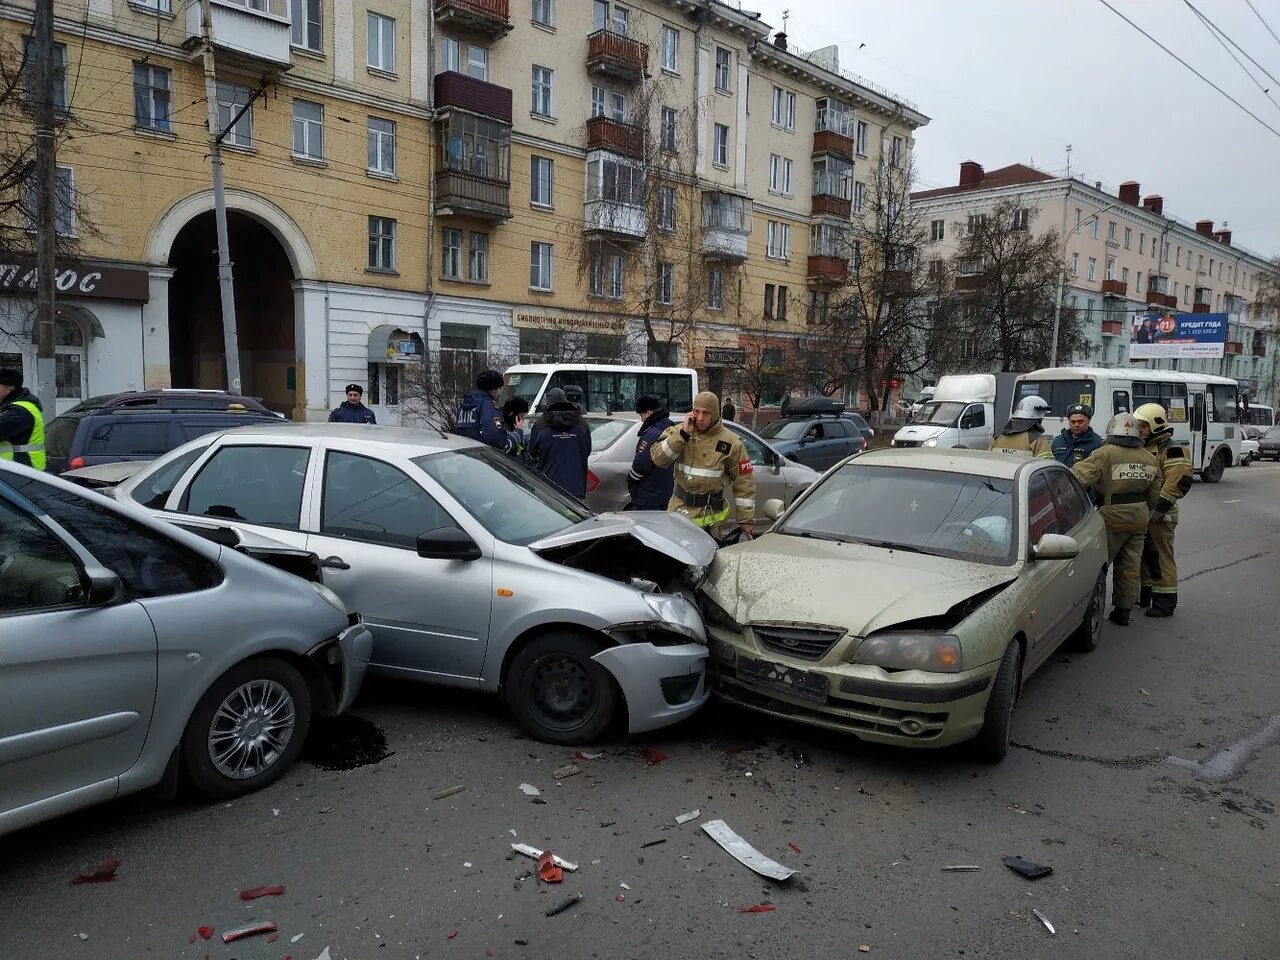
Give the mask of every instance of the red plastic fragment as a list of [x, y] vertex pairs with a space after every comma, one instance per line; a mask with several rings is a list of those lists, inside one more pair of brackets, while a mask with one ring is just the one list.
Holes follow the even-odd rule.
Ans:
[[458, 931], [455, 929], [450, 931], [447, 935], [447, 939], [451, 940], [456, 938], [458, 935]]
[[192, 934], [189, 940], [189, 943], [193, 944], [195, 943], [197, 939], [197, 935], [196, 934]]
[[645, 747], [643, 751], [644, 758], [651, 764], [656, 764], [668, 759], [667, 755], [660, 750], [654, 747]]
[[240, 891], [239, 896], [241, 900], [246, 902], [263, 897], [283, 895], [286, 891], [285, 885], [266, 885]]
[[616, 902], [620, 902], [620, 903], [625, 901], [625, 896], [622, 894], [618, 894], [615, 898]]
[[777, 907], [772, 904], [758, 904], [749, 907], [739, 908], [739, 913], [760, 913], [773, 912]]
[[551, 851], [543, 851], [538, 860], [538, 876], [544, 883], [560, 883], [563, 879], [563, 870], [554, 862], [554, 856]]
[[797, 854], [801, 854], [801, 850], [796, 844], [792, 842], [788, 842], [787, 846]]
[[492, 950], [487, 948], [486, 953], [486, 957], [493, 957], [494, 955]]
[[103, 861], [92, 873], [78, 875], [71, 881], [71, 885], [105, 883], [116, 880], [116, 872], [121, 864], [119, 859], [112, 858]]
[[273, 934], [268, 937], [266, 941], [268, 944], [276, 942], [279, 938], [277, 934]]
[[225, 932], [222, 936], [223, 943], [230, 943], [248, 937], [277, 931], [276, 923], [267, 921], [235, 930]]
[[206, 941], [210, 940], [214, 932], [214, 927], [205, 925], [203, 925], [198, 928], [197, 932], [200, 937]]

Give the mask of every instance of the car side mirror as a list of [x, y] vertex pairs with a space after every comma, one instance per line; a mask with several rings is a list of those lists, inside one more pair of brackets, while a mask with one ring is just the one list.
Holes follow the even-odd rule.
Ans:
[[1033, 549], [1033, 557], [1037, 560], [1071, 560], [1079, 556], [1080, 547], [1077, 541], [1069, 536], [1057, 534], [1044, 534]]
[[68, 588], [68, 599], [74, 602], [82, 602], [89, 607], [104, 607], [123, 602], [125, 595], [123, 580], [113, 572], [99, 565], [86, 568], [84, 576], [79, 584]]
[[762, 504], [762, 511], [766, 518], [772, 521], [777, 521], [781, 515], [785, 512], [785, 505], [784, 501], [778, 498], [771, 498]]
[[421, 534], [417, 539], [416, 546], [418, 556], [427, 559], [452, 560], [468, 562], [480, 559], [482, 554], [478, 546], [470, 536], [457, 527], [444, 527]]

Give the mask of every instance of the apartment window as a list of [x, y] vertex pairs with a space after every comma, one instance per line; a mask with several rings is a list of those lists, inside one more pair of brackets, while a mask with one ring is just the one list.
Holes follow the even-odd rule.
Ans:
[[1109, 221], [1108, 226], [1108, 241], [1115, 242], [1117, 239], [1117, 225], [1115, 221]]
[[1143, 285], [1143, 271], [1138, 271], [1136, 275], [1136, 290], [1140, 292], [1145, 292]]
[[395, 19], [371, 12], [367, 14], [368, 36], [368, 67], [388, 73], [395, 73]]
[[467, 73], [470, 77], [483, 81], [488, 81], [488, 52], [486, 48], [471, 43], [468, 47], [467, 60]]
[[859, 156], [867, 156], [869, 133], [869, 124], [865, 121], [857, 121], [856, 128], [856, 151]]
[[461, 72], [462, 44], [456, 39], [442, 35], [440, 41], [440, 72]]
[[1199, 273], [1204, 273], [1204, 255], [1198, 255], [1197, 269]]
[[615, 158], [610, 155], [603, 155], [590, 160], [587, 165], [586, 200], [622, 204], [630, 206], [641, 206], [644, 201], [644, 170], [638, 163]]
[[1208, 276], [1212, 277], [1214, 270], [1214, 259], [1210, 257], [1209, 263]]
[[309, 159], [320, 160], [324, 157], [323, 135], [324, 123], [324, 109], [322, 105], [302, 100], [295, 100], [293, 106], [293, 155]]
[[849, 159], [827, 154], [813, 160], [813, 173], [812, 194], [816, 196], [832, 196], [847, 200], [852, 200], [852, 184], [853, 164]]
[[224, 134], [224, 142], [232, 146], [247, 148], [252, 146], [252, 93], [248, 88], [219, 82], [216, 87], [219, 132]]
[[1124, 234], [1123, 245], [1125, 250], [1131, 249], [1132, 229], [1127, 227], [1124, 230]]
[[1023, 208], [1015, 210], [1013, 216], [1013, 229], [1016, 231], [1025, 231], [1029, 229], [1029, 219], [1030, 209]]
[[554, 73], [552, 69], [534, 64], [532, 68], [532, 113], [539, 116], [552, 117], [554, 105], [553, 96]]
[[169, 69], [134, 62], [134, 104], [135, 124], [138, 128], [165, 131], [171, 131], [171, 92], [170, 73]]
[[661, 65], [663, 69], [674, 72], [678, 70], [678, 57], [679, 33], [677, 29], [669, 26], [663, 26], [661, 36]]
[[658, 262], [658, 281], [657, 298], [659, 303], [663, 305], [672, 305], [674, 301], [675, 271], [674, 264], [667, 262]]
[[1079, 272], [1079, 253], [1073, 252], [1071, 256], [1071, 272], [1073, 276], [1078, 276]]
[[607, 112], [607, 91], [604, 87], [597, 85], [592, 85], [591, 92], [592, 97], [591, 112], [591, 117], [605, 116]]
[[441, 267], [442, 276], [449, 279], [461, 279], [462, 275], [461, 265], [463, 236], [462, 230], [451, 228], [445, 228], [442, 232], [442, 244]]
[[553, 0], [532, 0], [532, 22], [541, 26], [548, 27], [553, 27], [554, 23]]
[[392, 218], [369, 216], [369, 243], [368, 266], [370, 270], [391, 272], [395, 270], [396, 260], [396, 221]]
[[1190, 302], [1190, 286], [1184, 283], [1183, 288], [1183, 293], [1182, 300], [1184, 304]]
[[537, 206], [548, 207], [553, 206], [553, 159], [534, 155], [531, 158], [531, 203]]
[[1182, 266], [1182, 249], [1180, 245], [1176, 249], [1176, 253], [1174, 261], [1175, 266]]
[[1075, 208], [1075, 226], [1080, 227], [1082, 220], [1082, 208]]
[[1170, 249], [1169, 245], [1166, 240], [1163, 245], [1163, 254], [1164, 262], [1168, 264], [1170, 257]]
[[608, 296], [613, 299], [622, 299], [624, 291], [624, 257], [618, 253], [609, 257], [609, 271]]
[[322, 48], [322, 0], [290, 0], [291, 26], [291, 42], [294, 46], [319, 52]]
[[860, 271], [862, 263], [861, 258], [861, 250], [860, 241], [855, 240], [852, 245], [850, 259], [850, 265], [852, 270], [856, 274]]
[[[52, 106], [58, 110], [66, 110], [69, 104], [66, 80], [66, 66], [67, 54], [66, 45], [62, 43], [53, 43], [53, 51]], [[25, 42], [24, 75], [23, 79], [25, 98], [29, 104], [35, 101], [37, 63], [35, 57], [34, 41], [28, 37]]]
[[615, 121], [622, 122], [626, 122], [628, 114], [628, 101], [625, 93], [610, 91], [609, 98], [609, 114]]
[[810, 292], [808, 315], [808, 319], [810, 323], [825, 322], [829, 317], [829, 292], [814, 290]]
[[785, 322], [787, 318], [787, 311], [788, 289], [785, 285], [777, 285], [776, 312], [776, 319]]
[[469, 255], [468, 278], [471, 282], [483, 283], [488, 281], [488, 263], [489, 241], [488, 234], [480, 232], [472, 232], [469, 236]]
[[1145, 254], [1145, 233], [1139, 232], [1139, 254]]
[[769, 189], [773, 192], [790, 196], [793, 191], [793, 161], [775, 154], [770, 157], [770, 174]]
[[675, 187], [663, 186], [659, 190], [659, 226], [662, 231], [670, 233], [675, 232], [676, 226], [676, 202], [677, 196]]
[[902, 156], [904, 143], [903, 138], [896, 136], [892, 138], [890, 154], [891, 165], [896, 168], [900, 168], [902, 164]]
[[774, 284], [766, 283], [764, 286], [764, 315], [771, 318], [774, 316], [775, 308], [775, 299], [776, 289]]
[[[76, 237], [76, 205], [73, 167], [57, 166], [56, 171], [54, 196], [56, 236]], [[39, 221], [37, 188], [34, 173], [27, 176], [26, 187], [26, 201], [29, 230], [36, 230]]]
[[887, 205], [887, 222], [891, 224], [895, 223], [899, 218], [902, 207], [902, 202], [900, 198], [890, 198]]
[[1115, 257], [1108, 257], [1106, 264], [1106, 280], [1116, 280], [1116, 273], [1117, 263]]
[[367, 134], [368, 171], [394, 176], [396, 168], [396, 124], [392, 121], [369, 116]]
[[1099, 223], [1096, 215], [1091, 218], [1089, 225], [1089, 231], [1091, 239], [1098, 239], [1099, 235]]
[[707, 275], [707, 308], [715, 310], [722, 310], [724, 305], [724, 297], [723, 293], [724, 279], [723, 269], [718, 267], [708, 268]]
[[674, 153], [677, 148], [677, 138], [678, 110], [664, 106], [661, 109], [660, 146], [663, 150]]
[[715, 86], [718, 91], [726, 93], [731, 92], [731, 51], [722, 47], [717, 47], [715, 54]]
[[530, 245], [531, 256], [530, 265], [530, 287], [535, 290], [544, 291], [552, 291], [553, 249], [553, 244], [534, 241]]
[[767, 228], [767, 254], [768, 258], [786, 260], [790, 255], [790, 225], [769, 220]]
[[728, 166], [728, 150], [729, 130], [728, 126], [717, 123], [714, 127], [713, 154], [713, 163], [722, 166]]
[[986, 224], [986, 214], [969, 214], [967, 220], [967, 234], [971, 236], [979, 232]]
[[862, 213], [865, 209], [867, 188], [865, 183], [859, 181], [854, 184], [854, 212]]
[[774, 126], [791, 130], [795, 130], [796, 100], [796, 94], [774, 86], [773, 90], [772, 113], [772, 122]]
[[1087, 263], [1087, 280], [1092, 281], [1096, 280], [1097, 264], [1097, 258], [1089, 257]]
[[1127, 285], [1129, 281], [1130, 273], [1130, 268], [1126, 267], [1121, 269], [1121, 281]]

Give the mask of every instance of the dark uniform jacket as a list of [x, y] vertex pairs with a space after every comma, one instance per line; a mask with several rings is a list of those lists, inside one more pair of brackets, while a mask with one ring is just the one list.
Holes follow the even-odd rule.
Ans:
[[504, 415], [487, 391], [476, 389], [467, 394], [463, 400], [457, 413], [454, 434], [482, 442], [505, 453], [514, 453], [519, 445], [519, 439], [506, 429]]
[[355, 424], [376, 425], [376, 417], [373, 411], [362, 403], [358, 403], [354, 406], [347, 402], [344, 402], [330, 412], [329, 422]]
[[666, 510], [672, 495], [674, 482], [672, 467], [658, 467], [653, 461], [651, 448], [673, 423], [667, 410], [663, 409], [650, 413], [641, 426], [632, 466], [627, 479], [633, 509], [646, 510]]
[[1051, 445], [1054, 458], [1067, 467], [1072, 467], [1078, 462], [1086, 458], [1102, 445], [1103, 439], [1091, 427], [1078, 437], [1067, 428], [1054, 438]]
[[575, 404], [566, 401], [552, 404], [535, 425], [529, 443], [528, 452], [536, 470], [564, 492], [580, 499], [585, 499], [589, 455], [591, 451], [591, 433]]
[[1124, 446], [1105, 441], [1095, 452], [1072, 467], [1072, 472], [1085, 486], [1093, 489], [1101, 508], [1100, 512], [1109, 533], [1144, 534], [1148, 528], [1150, 510], [1158, 495], [1160, 474], [1156, 458], [1144, 448]]

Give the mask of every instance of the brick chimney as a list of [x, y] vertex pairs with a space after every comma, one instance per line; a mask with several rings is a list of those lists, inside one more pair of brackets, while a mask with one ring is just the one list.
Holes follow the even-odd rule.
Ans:
[[1213, 233], [1213, 236], [1221, 243], [1230, 247], [1232, 240], [1232, 231], [1228, 229], [1221, 229]]
[[963, 161], [960, 166], [959, 188], [979, 187], [986, 173], [982, 165], [973, 161]]
[[1123, 203], [1137, 207], [1140, 205], [1140, 184], [1135, 181], [1127, 181], [1119, 185], [1118, 199]]
[[787, 48], [787, 33], [780, 31], [774, 35], [774, 37], [772, 42], [775, 47], [786, 52]]
[[1143, 207], [1153, 213], [1161, 216], [1163, 212], [1163, 197], [1160, 195], [1150, 195], [1143, 200]]
[[1214, 237], [1213, 220], [1202, 220], [1196, 222], [1195, 226], [1196, 232], [1207, 237]]

